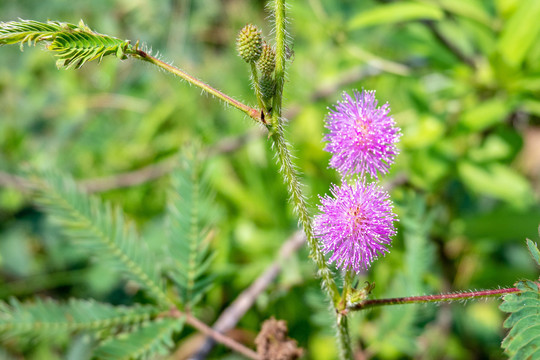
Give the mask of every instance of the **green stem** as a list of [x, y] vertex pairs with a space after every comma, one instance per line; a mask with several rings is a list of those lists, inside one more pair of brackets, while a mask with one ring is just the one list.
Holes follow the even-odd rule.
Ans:
[[339, 346], [340, 355], [340, 359], [354, 359], [351, 344], [348, 327], [348, 320], [346, 315], [342, 314], [337, 314], [337, 326]]
[[286, 31], [285, 27], [286, 23], [285, 4], [285, 0], [275, 0], [275, 25], [276, 57], [275, 74], [274, 76], [276, 84], [276, 91], [273, 100], [272, 112], [275, 116], [272, 116], [274, 128], [276, 128], [277, 123], [280, 121], [282, 113], [282, 101], [285, 75], [286, 55], [286, 46], [285, 41], [286, 35]]
[[342, 359], [354, 359], [353, 355], [349, 333], [348, 327], [348, 323], [347, 314], [345, 310], [347, 306], [349, 295], [351, 289], [353, 277], [352, 271], [348, 270], [343, 275], [344, 277], [343, 282], [344, 280], [341, 299], [339, 303], [336, 307], [337, 313], [337, 323], [336, 321], [339, 345], [340, 357]]
[[168, 72], [178, 76], [190, 83], [198, 87], [228, 104], [240, 110], [258, 122], [262, 122], [261, 118], [261, 114], [259, 110], [250, 107], [236, 100], [203, 82], [204, 81], [199, 80], [174, 66], [166, 63], [139, 49], [133, 49], [133, 52], [129, 54], [141, 60], [148, 62], [161, 68]]
[[344, 280], [342, 294], [340, 303], [339, 303], [337, 308], [338, 312], [341, 312], [346, 309], [350, 291], [352, 286], [353, 276], [353, 275], [352, 271], [348, 270], [345, 271], [343, 282]]
[[355, 311], [362, 310], [379, 306], [423, 303], [444, 302], [448, 302], [478, 298], [499, 297], [503, 295], [521, 292], [518, 288], [506, 288], [502, 289], [498, 289], [478, 291], [462, 293], [419, 296], [383, 299], [377, 299], [365, 300], [355, 304], [350, 305], [343, 313], [347, 313], [349, 311]]
[[264, 106], [263, 103], [260, 89], [258, 75], [256, 66], [255, 62], [251, 62], [250, 65], [252, 81], [253, 85], [256, 95], [259, 107], [263, 110], [260, 111], [266, 111]]
[[278, 124], [271, 136], [274, 143], [281, 171], [297, 213], [306, 235], [311, 257], [315, 262], [319, 270], [319, 274], [321, 278], [323, 287], [327, 292], [335, 307], [341, 299], [338, 290], [323, 254], [318, 245], [313, 232], [310, 215], [307, 209], [306, 203], [294, 164], [292, 163], [290, 151], [284, 137], [282, 125]]
[[[340, 295], [327, 263], [314, 235], [310, 217], [297, 172], [292, 162], [290, 151], [284, 137], [281, 121], [282, 109], [282, 101], [285, 75], [286, 57], [286, 50], [285, 46], [286, 30], [285, 0], [274, 0], [276, 45], [276, 64], [274, 76], [276, 84], [276, 92], [274, 96], [271, 117], [272, 128], [270, 132], [276, 151], [281, 172], [283, 176], [306, 236], [311, 257], [318, 267], [318, 273], [321, 278], [322, 287], [332, 301], [334, 309], [341, 301]], [[340, 359], [354, 359], [351, 349], [346, 314], [337, 313], [338, 341], [340, 345]]]

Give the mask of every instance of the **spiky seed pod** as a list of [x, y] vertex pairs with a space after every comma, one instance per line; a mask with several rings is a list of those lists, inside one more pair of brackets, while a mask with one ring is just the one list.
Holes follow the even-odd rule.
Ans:
[[250, 63], [256, 61], [260, 58], [262, 51], [263, 46], [262, 45], [263, 42], [261, 32], [257, 27], [251, 24], [248, 24], [241, 30], [237, 38], [237, 49], [239, 56], [243, 58], [247, 63]]
[[259, 86], [262, 97], [264, 101], [266, 101], [270, 99], [274, 96], [275, 92], [275, 82], [271, 75], [262, 73], [263, 74], [259, 80]]
[[258, 68], [262, 74], [269, 75], [274, 71], [276, 61], [275, 56], [276, 58], [275, 50], [270, 45], [265, 42], [263, 45], [262, 53], [257, 63]]

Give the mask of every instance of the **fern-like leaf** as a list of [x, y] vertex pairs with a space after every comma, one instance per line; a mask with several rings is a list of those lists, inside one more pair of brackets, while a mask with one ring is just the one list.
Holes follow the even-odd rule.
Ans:
[[34, 45], [40, 41], [52, 41], [55, 33], [62, 31], [62, 26], [60, 23], [54, 22], [43, 23], [30, 20], [23, 20], [19, 21], [0, 22], [0, 45], [3, 45], [20, 43], [22, 49], [25, 43], [30, 46]]
[[115, 306], [88, 300], [80, 300], [72, 299], [66, 303], [59, 303], [52, 300], [43, 300], [37, 299], [32, 302], [22, 303], [12, 298], [9, 302], [0, 302], [0, 337], [4, 339], [23, 337], [49, 338], [56, 337], [61, 333], [67, 334], [82, 331], [100, 332], [104, 330], [109, 330], [113, 332], [147, 321], [159, 314], [160, 309], [153, 306], [137, 306], [131, 307]]
[[94, 355], [97, 359], [112, 360], [123, 360], [148, 358], [155, 354], [167, 354], [174, 344], [172, 338], [172, 334], [181, 330], [183, 326], [183, 319], [171, 318], [164, 318], [147, 323], [133, 331], [128, 333], [122, 333], [111, 339], [105, 341], [95, 350]]
[[540, 294], [538, 284], [531, 281], [521, 281], [517, 285], [521, 292], [504, 296], [504, 302], [499, 306], [502, 311], [511, 313], [504, 323], [504, 328], [512, 328], [503, 341], [501, 346], [511, 359], [536, 359], [540, 358]]
[[169, 198], [168, 215], [170, 226], [170, 242], [169, 249], [172, 261], [169, 273], [171, 277], [179, 287], [184, 306], [190, 307], [194, 306], [211, 284], [214, 278], [206, 274], [212, 259], [208, 246], [207, 232], [211, 209], [211, 205], [208, 190], [201, 175], [201, 164], [193, 147], [191, 149], [185, 151], [181, 159], [181, 163], [177, 170], [172, 174], [172, 188]]
[[132, 54], [136, 51], [128, 41], [97, 33], [93, 31], [81, 21], [78, 25], [51, 21], [46, 23], [28, 20], [19, 20], [21, 21], [0, 22], [0, 45], [20, 43], [22, 50], [23, 44], [34, 45], [38, 42], [46, 42], [48, 49], [56, 53], [58, 67], [70, 68], [72, 67], [79, 68], [89, 61], [97, 59], [99, 62], [106, 55], [114, 54], [121, 59], [126, 59], [128, 54]]
[[35, 198], [37, 203], [60, 224], [67, 237], [89, 252], [99, 261], [105, 262], [123, 273], [147, 290], [148, 294], [155, 298], [159, 304], [170, 307], [173, 303], [164, 292], [153, 254], [149, 252], [145, 242], [140, 240], [136, 235], [133, 226], [125, 222], [123, 212], [118, 208], [113, 208], [110, 204], [102, 202], [99, 198], [88, 195], [79, 190], [72, 179], [58, 174], [49, 172], [40, 174], [39, 177], [32, 177], [31, 182], [35, 188]]

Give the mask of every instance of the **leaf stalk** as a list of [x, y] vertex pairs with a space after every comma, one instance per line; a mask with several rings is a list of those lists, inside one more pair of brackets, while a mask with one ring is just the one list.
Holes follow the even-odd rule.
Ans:
[[448, 302], [481, 298], [499, 297], [508, 294], [521, 292], [522, 291], [516, 287], [512, 288], [508, 288], [459, 293], [419, 296], [379, 299], [369, 299], [350, 305], [342, 313], [347, 313], [350, 311], [358, 311], [380, 306], [427, 303], [442, 302]]
[[243, 112], [250, 117], [258, 122], [264, 123], [263, 122], [260, 111], [238, 101], [198, 79], [181, 70], [178, 68], [159, 59], [140, 49], [134, 49], [130, 55], [141, 60], [148, 62], [160, 68], [181, 78], [189, 83], [198, 87], [226, 103]]

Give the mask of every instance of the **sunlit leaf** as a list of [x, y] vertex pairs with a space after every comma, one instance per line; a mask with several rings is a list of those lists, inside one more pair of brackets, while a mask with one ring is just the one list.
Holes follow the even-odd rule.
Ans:
[[533, 200], [533, 192], [529, 183], [525, 177], [507, 166], [500, 164], [479, 165], [468, 161], [461, 161], [458, 165], [458, 172], [464, 184], [474, 192], [478, 194], [489, 195], [499, 199], [504, 200], [518, 207], [523, 207], [530, 204]]
[[540, 1], [534, 0], [522, 0], [516, 10], [504, 25], [497, 47], [499, 52], [509, 65], [517, 67], [521, 64], [530, 48], [534, 45], [538, 46], [538, 36], [540, 32]]
[[443, 11], [438, 7], [425, 4], [410, 2], [399, 2], [386, 5], [381, 5], [369, 10], [364, 11], [355, 16], [349, 21], [349, 29], [357, 29], [369, 26], [388, 24], [416, 20], [441, 20], [444, 16]]
[[480, 131], [496, 124], [504, 121], [506, 116], [511, 110], [506, 99], [494, 98], [477, 104], [472, 108], [464, 112], [461, 117], [459, 123], [464, 126], [469, 130], [476, 131]]

